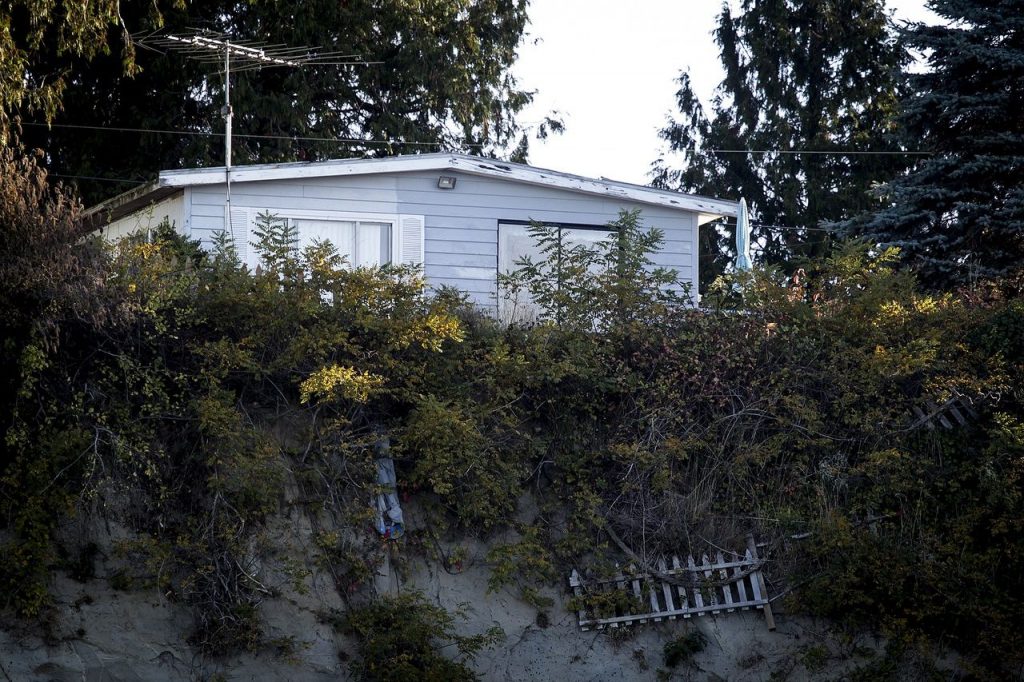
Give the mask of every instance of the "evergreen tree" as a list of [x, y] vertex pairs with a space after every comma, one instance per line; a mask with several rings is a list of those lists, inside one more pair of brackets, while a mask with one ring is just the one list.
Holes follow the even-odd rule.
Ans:
[[[215, 0], [176, 6], [162, 13], [163, 32], [172, 34], [200, 28], [226, 33], [230, 38], [349, 53], [380, 64], [356, 67], [328, 65], [256, 70], [234, 74], [230, 88], [234, 112], [234, 164], [394, 154], [455, 149], [485, 154], [516, 147], [525, 154], [525, 143], [515, 117], [532, 96], [519, 88], [509, 71], [527, 22], [527, 0], [447, 0], [425, 3], [418, 0], [313, 0], [297, 3], [262, 0]], [[160, 168], [223, 165], [223, 77], [217, 66], [199, 64], [178, 54], [137, 49], [138, 73], [126, 78], [118, 54], [101, 56], [71, 74], [53, 129], [38, 125], [24, 128], [24, 143], [48, 149], [51, 173], [147, 180]], [[124, 2], [124, 22], [135, 31], [155, 26], [145, 3]], [[81, 181], [78, 186], [89, 202], [131, 186]], [[40, 73], [51, 71], [59, 56], [43, 54], [32, 66]], [[117, 132], [118, 128], [189, 132], [193, 134]], [[110, 35], [110, 45], [121, 45], [122, 34]], [[60, 127], [66, 125], [95, 127], [102, 130]]]
[[[136, 70], [134, 45], [123, 39], [126, 29], [121, 16], [122, 3], [118, 0], [96, 0], [88, 2], [74, 2], [70, 0], [12, 0], [0, 6], [0, 143], [10, 142], [12, 122], [16, 125], [18, 116], [25, 114], [52, 117], [60, 108], [62, 95], [68, 83], [69, 73], [81, 63], [110, 52], [112, 44], [107, 35], [112, 32], [121, 32], [123, 50], [116, 56], [119, 73], [132, 73]], [[139, 8], [149, 22], [159, 22], [164, 0], [154, 0]]]
[[889, 206], [852, 225], [853, 230], [882, 243], [900, 247], [903, 257], [929, 286], [940, 287], [963, 284], [980, 277], [998, 276], [1019, 267], [1024, 253], [1024, 3], [1020, 0], [931, 0], [929, 7], [946, 20], [941, 26], [913, 25], [907, 32], [908, 44], [927, 56], [929, 70], [911, 76], [914, 94], [904, 106], [903, 119], [909, 137], [934, 155], [922, 160], [910, 173], [891, 182], [881, 194]]
[[[677, 97], [680, 116], [660, 132], [671, 152], [683, 154], [682, 170], [662, 159], [655, 163], [654, 178], [656, 185], [692, 192], [747, 199], [756, 222], [752, 239], [761, 246], [760, 261], [779, 264], [794, 256], [819, 256], [829, 251], [831, 234], [821, 226], [867, 209], [871, 184], [890, 179], [905, 163], [902, 156], [858, 153], [897, 150], [893, 120], [899, 95], [900, 69], [907, 55], [894, 37], [882, 0], [742, 0], [739, 15], [724, 5], [715, 34], [725, 75], [707, 115], [685, 72], [680, 76]], [[704, 227], [700, 239], [702, 285], [706, 285], [732, 261], [731, 230], [725, 236], [717, 223]]]

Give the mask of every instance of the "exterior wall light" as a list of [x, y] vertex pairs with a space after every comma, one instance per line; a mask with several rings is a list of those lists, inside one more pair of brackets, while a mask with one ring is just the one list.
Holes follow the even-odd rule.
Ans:
[[438, 179], [437, 188], [445, 190], [451, 190], [455, 188], [457, 178], [453, 176], [440, 176]]

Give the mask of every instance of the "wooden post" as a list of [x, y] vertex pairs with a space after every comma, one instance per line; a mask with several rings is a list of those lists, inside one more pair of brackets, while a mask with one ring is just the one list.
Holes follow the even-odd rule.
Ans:
[[[751, 574], [752, 581], [756, 581], [755, 588], [761, 595], [765, 602], [763, 608], [764, 613], [768, 629], [774, 631], [776, 627], [765, 583], [759, 566]], [[756, 543], [752, 534], [747, 536], [747, 547], [751, 557], [756, 562], [760, 560], [757, 552]]]

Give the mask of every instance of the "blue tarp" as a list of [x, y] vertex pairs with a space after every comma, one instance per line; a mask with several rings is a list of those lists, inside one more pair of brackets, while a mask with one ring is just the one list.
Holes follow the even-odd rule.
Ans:
[[[397, 482], [393, 460], [389, 457], [379, 455], [376, 460], [377, 474], [377, 479], [381, 489], [376, 498], [375, 503], [377, 514], [377, 531], [386, 539], [396, 539], [404, 533], [404, 523], [403, 514], [397, 494]], [[378, 455], [386, 454], [389, 450], [389, 442], [386, 437], [377, 442], [375, 450]]]

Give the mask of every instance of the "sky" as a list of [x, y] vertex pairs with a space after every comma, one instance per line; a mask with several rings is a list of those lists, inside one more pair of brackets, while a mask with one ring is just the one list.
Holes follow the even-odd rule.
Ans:
[[[674, 109], [675, 80], [682, 69], [689, 69], [697, 93], [706, 104], [722, 76], [711, 32], [723, 0], [531, 0], [529, 10], [531, 25], [514, 71], [521, 87], [537, 91], [533, 105], [520, 115], [524, 125], [537, 124], [550, 111], [559, 111], [566, 125], [565, 134], [531, 143], [530, 163], [538, 167], [647, 185], [650, 165], [664, 152], [657, 133]], [[938, 22], [924, 7], [924, 0], [889, 0], [888, 6], [898, 20]]]

